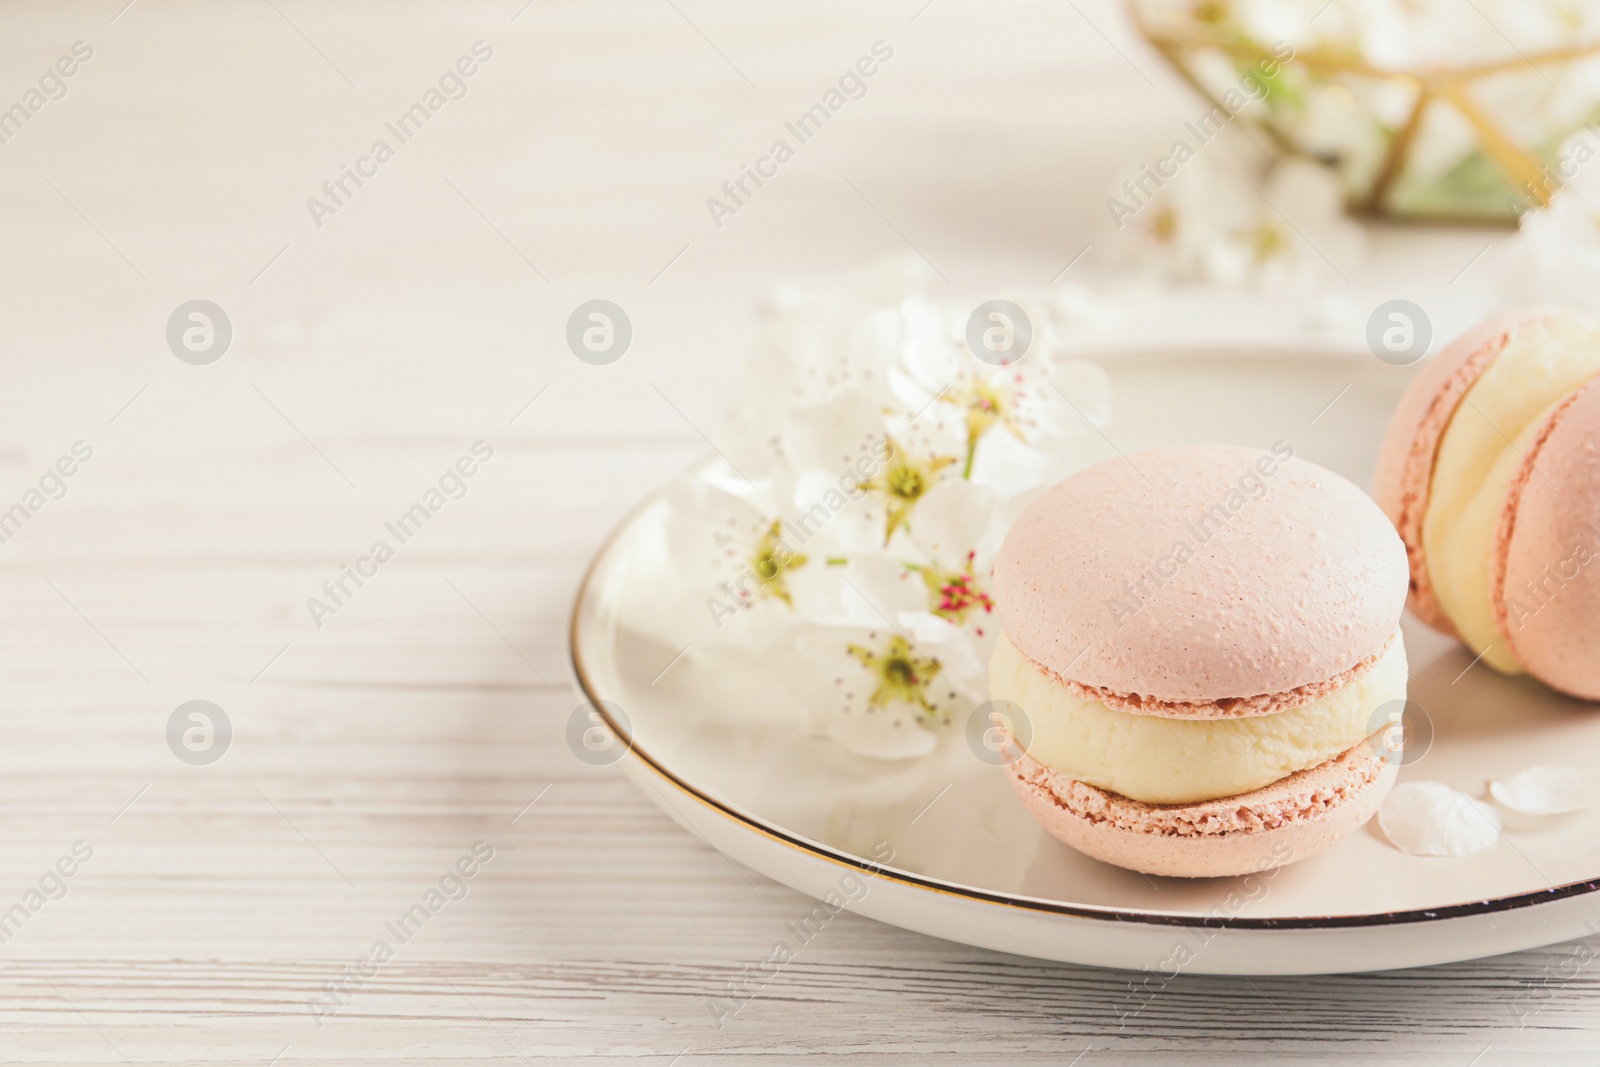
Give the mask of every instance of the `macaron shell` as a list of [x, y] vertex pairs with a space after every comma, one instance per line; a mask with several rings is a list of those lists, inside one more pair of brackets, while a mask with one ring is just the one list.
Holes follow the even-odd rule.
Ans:
[[1271, 869], [1315, 855], [1362, 827], [1375, 813], [1398, 775], [1398, 762], [1380, 758], [1378, 746], [1364, 742], [1337, 757], [1248, 794], [1187, 805], [1150, 805], [1109, 793], [1059, 775], [1025, 754], [1007, 768], [1014, 789], [1032, 814], [1051, 835], [1079, 852], [1113, 865], [1150, 874], [1183, 877], [1235, 876]]
[[[1399, 622], [1407, 590], [1407, 555], [1393, 528], [1370, 499], [1349, 481], [1305, 460], [1234, 446], [1211, 445], [1158, 449], [1108, 461], [1080, 472], [1046, 493], [1025, 512], [1007, 537], [995, 564], [997, 603], [1008, 637], [1023, 655], [1060, 679], [1145, 700], [1176, 703], [1243, 699], [1320, 683], [1355, 668], [1386, 647]], [[1189, 556], [1180, 562], [1173, 551], [1181, 542]]]
[[1496, 539], [1492, 583], [1496, 622], [1511, 651], [1530, 673], [1554, 688], [1587, 700], [1600, 700], [1600, 379], [1594, 379], [1575, 392], [1551, 413], [1508, 490], [1507, 504]]
[[1430, 491], [1435, 456], [1440, 441], [1462, 399], [1487, 366], [1524, 330], [1561, 316], [1580, 316], [1579, 312], [1557, 307], [1533, 307], [1510, 311], [1494, 317], [1464, 333], [1423, 366], [1399, 401], [1382, 441], [1374, 479], [1373, 497], [1394, 525], [1406, 547], [1410, 572], [1408, 605], [1413, 613], [1433, 628], [1452, 636], [1458, 636], [1432, 591], [1423, 550], [1422, 530]]

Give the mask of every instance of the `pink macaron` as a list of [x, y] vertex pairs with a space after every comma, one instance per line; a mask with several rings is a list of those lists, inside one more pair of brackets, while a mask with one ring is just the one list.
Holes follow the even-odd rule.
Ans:
[[1600, 378], [1580, 388], [1552, 414], [1512, 482], [1497, 534], [1491, 565], [1496, 622], [1514, 655], [1534, 675], [1553, 687], [1589, 700], [1600, 700], [1600, 560]]
[[[1519, 435], [1516, 428], [1495, 428], [1513, 453], [1514, 471], [1498, 503], [1498, 522], [1482, 553], [1494, 629], [1519, 666], [1552, 687], [1588, 700], [1600, 700], [1600, 379], [1592, 377], [1557, 395]], [[1411, 573], [1409, 606], [1418, 617], [1443, 633], [1462, 636], [1441, 600], [1422, 531], [1435, 493], [1436, 466], [1442, 442], [1455, 419], [1483, 419], [1484, 399], [1473, 389], [1499, 358], [1519, 351], [1538, 361], [1545, 334], [1554, 327], [1589, 332], [1600, 356], [1600, 323], [1576, 310], [1543, 306], [1504, 313], [1467, 332], [1425, 365], [1403, 396], [1384, 437], [1375, 476], [1375, 496], [1406, 544]]]
[[1381, 444], [1373, 488], [1374, 498], [1396, 527], [1407, 548], [1411, 569], [1409, 607], [1418, 617], [1440, 631], [1454, 635], [1454, 629], [1435, 598], [1423, 556], [1421, 533], [1438, 445], [1465, 394], [1485, 369], [1518, 335], [1567, 312], [1557, 308], [1534, 307], [1496, 316], [1463, 334], [1422, 367], [1402, 397], [1391, 418]]
[[[1057, 839], [1095, 858], [1151, 874], [1216, 877], [1266, 869], [1313, 855], [1364, 824], [1394, 781], [1396, 762], [1374, 735], [1378, 695], [1404, 696], [1404, 659], [1397, 628], [1408, 590], [1406, 548], [1380, 509], [1350, 481], [1300, 458], [1282, 441], [1270, 451], [1222, 445], [1163, 448], [1114, 459], [1080, 472], [1036, 499], [1009, 532], [995, 565], [996, 595], [1009, 652], [1004, 671], [1023, 673], [1032, 742], [1008, 765], [1013, 786], [1028, 808]], [[1085, 750], [1132, 727], [1162, 747], [1182, 778], [1187, 766], [1206, 782], [1229, 781], [1230, 767], [1203, 766], [1207, 760], [1244, 759], [1255, 784], [1235, 792], [1171, 802], [1121, 794], [1105, 783], [1121, 779]], [[1018, 684], [1003, 679], [999, 651], [991, 670], [991, 695], [1007, 700]], [[1308, 742], [1304, 716], [1316, 711], [1319, 734]], [[1121, 756], [1134, 762], [1154, 754], [1133, 749]], [[1096, 764], [1095, 776], [1073, 770], [1075, 763]], [[1045, 752], [1042, 737], [1069, 738]], [[1264, 761], [1259, 747], [1283, 762]]]

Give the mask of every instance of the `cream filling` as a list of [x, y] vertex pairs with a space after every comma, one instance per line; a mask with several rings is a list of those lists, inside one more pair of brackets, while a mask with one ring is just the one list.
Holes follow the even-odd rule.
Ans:
[[1600, 330], [1583, 320], [1561, 316], [1521, 335], [1492, 361], [1463, 397], [1439, 441], [1422, 533], [1424, 556], [1435, 598], [1464, 641], [1498, 672], [1514, 674], [1524, 671], [1504, 642], [1495, 623], [1491, 586], [1494, 540], [1510, 483], [1549, 411], [1600, 370]]
[[1305, 705], [1269, 715], [1227, 719], [1189, 720], [1119, 711], [1072, 693], [1023, 656], [1002, 633], [989, 663], [990, 696], [1019, 706], [1029, 723], [1028, 753], [1053, 770], [1068, 777], [1132, 799], [1159, 804], [1190, 803], [1244, 794], [1326, 761], [1359, 744], [1383, 726], [1373, 716], [1385, 703], [1406, 699], [1407, 661], [1399, 635], [1371, 669], [1344, 685]]

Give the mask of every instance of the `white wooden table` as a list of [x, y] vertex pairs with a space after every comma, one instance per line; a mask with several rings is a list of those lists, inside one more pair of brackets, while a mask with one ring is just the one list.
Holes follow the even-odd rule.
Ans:
[[[574, 760], [562, 736], [577, 699], [565, 666], [563, 621], [586, 558], [629, 505], [707, 447], [765, 289], [780, 275], [833, 273], [911, 245], [956, 287], [1045, 286], [1091, 237], [1110, 178], [1167, 137], [1194, 105], [1099, 3], [924, 1], [757, 5], [721, 0], [427, 4], [70, 0], [0, 11], [0, 108], [18, 100], [80, 40], [94, 53], [0, 148], [1, 248], [0, 512], [82, 440], [94, 455], [0, 547], [0, 933], [0, 1062], [505, 1064], [592, 1057], [641, 1064], [777, 1061], [834, 1054], [869, 1063], [1329, 1061], [1354, 1055], [1443, 1064], [1593, 1060], [1600, 1010], [1592, 967], [1565, 977], [1571, 946], [1423, 972], [1255, 983], [1184, 976], [1123, 1029], [1127, 975], [1000, 957], [845, 916], [723, 1029], [705, 1006], [806, 904], [794, 893], [731, 865], [676, 828], [616, 773]], [[839, 116], [719, 229], [704, 203], [879, 39], [895, 53]], [[470, 481], [318, 627], [305, 607], [479, 440], [495, 450]], [[307, 206], [481, 39], [493, 56], [319, 226]], [[629, 355], [610, 368], [580, 364], [561, 341], [570, 310], [597, 296], [625, 306], [636, 329]], [[225, 356], [203, 367], [175, 359], [164, 336], [173, 309], [196, 298], [222, 306], [234, 332]], [[168, 748], [168, 716], [195, 698], [224, 708], [234, 735], [222, 760], [192, 766]], [[382, 966], [366, 967], [373, 944], [480, 840], [494, 852]], [[1440, 293], [1483, 236], [1404, 237], [1407, 253]], [[1449, 292], [1471, 304], [1476, 274]]]

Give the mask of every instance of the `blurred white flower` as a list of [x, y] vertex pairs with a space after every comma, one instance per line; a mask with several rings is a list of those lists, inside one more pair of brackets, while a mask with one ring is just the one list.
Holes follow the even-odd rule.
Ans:
[[807, 724], [854, 752], [884, 759], [916, 758], [932, 753], [949, 727], [985, 698], [984, 666], [995, 639], [992, 564], [1013, 502], [1057, 480], [1083, 459], [1069, 446], [1110, 417], [1110, 389], [1104, 372], [1092, 363], [1061, 358], [1056, 322], [1064, 313], [1019, 297], [1032, 339], [1022, 358], [1002, 368], [977, 358], [967, 347], [966, 328], [973, 306], [942, 303], [921, 295], [918, 270], [890, 270], [859, 275], [836, 289], [790, 287], [777, 298], [776, 318], [750, 370], [751, 395], [738, 404], [750, 453], [677, 480], [667, 494], [666, 547], [674, 566], [694, 593], [709, 636], [697, 639], [693, 655], [708, 662], [731, 655], [761, 656], [805, 711]]
[[1318, 47], [1339, 53], [1359, 55], [1373, 65], [1391, 69], [1448, 68], [1518, 57], [1518, 52], [1537, 52], [1592, 39], [1600, 32], [1600, 12], [1586, 0], [1383, 0], [1340, 0], [1335, 5], [1322, 0], [1135, 0], [1145, 22], [1168, 31], [1201, 25], [1224, 37], [1247, 40], [1259, 46], [1284, 40], [1298, 51]]
[[[1252, 100], [1243, 113], [1270, 116], [1270, 124], [1301, 152], [1333, 163], [1349, 189], [1362, 196], [1371, 189], [1391, 144], [1410, 118], [1418, 95], [1417, 75], [1481, 71], [1464, 84], [1475, 105], [1515, 143], [1539, 154], [1592, 119], [1600, 105], [1600, 56], [1583, 51], [1600, 42], [1600, 6], [1589, 0], [1202, 0], [1134, 0], [1144, 24], [1168, 38], [1204, 42], [1185, 52], [1186, 71], [1215, 98], [1234, 88], [1249, 66], [1249, 53], [1277, 55], [1285, 45], [1293, 51], [1261, 100]], [[1404, 165], [1389, 193], [1390, 202], [1442, 210], [1463, 203], [1480, 212], [1496, 212], [1497, 165], [1485, 150], [1478, 127], [1437, 93], [1408, 144]]]
[[1553, 194], [1548, 207], [1531, 209], [1521, 216], [1519, 232], [1507, 245], [1498, 265], [1499, 288], [1507, 302], [1561, 303], [1600, 311], [1600, 148], [1588, 134], [1570, 139], [1563, 147], [1560, 157], [1571, 161], [1567, 183]]
[[1274, 165], [1261, 194], [1254, 227], [1249, 234], [1257, 277], [1268, 283], [1295, 282], [1310, 286], [1334, 273], [1353, 273], [1364, 254], [1364, 233], [1344, 212], [1342, 185], [1330, 170], [1307, 159], [1287, 158]]
[[1150, 199], [1145, 201], [1108, 239], [1124, 263], [1154, 272], [1167, 280], [1237, 286], [1312, 288], [1332, 277], [1353, 271], [1364, 253], [1363, 231], [1344, 215], [1342, 183], [1328, 167], [1294, 157], [1278, 161], [1267, 174], [1251, 176], [1247, 165], [1200, 155], [1190, 161]]
[[1114, 220], [1114, 232], [1097, 244], [1110, 249], [1115, 266], [1151, 272], [1167, 282], [1197, 281], [1228, 284], [1239, 282], [1245, 273], [1247, 258], [1236, 235], [1246, 230], [1252, 217], [1249, 187], [1239, 180], [1228, 181], [1226, 173], [1204, 156], [1195, 156], [1149, 199], [1141, 199], [1128, 181], [1112, 191], [1108, 205], [1133, 211]]
[[900, 309], [905, 331], [898, 362], [888, 373], [889, 386], [904, 410], [913, 413], [906, 426], [916, 422], [948, 453], [961, 456], [960, 475], [1010, 495], [1055, 479], [1054, 452], [1066, 441], [1087, 434], [1110, 419], [1110, 388], [1102, 369], [1089, 361], [1061, 359], [1051, 312], [1020, 296], [1015, 301], [1027, 319], [1031, 340], [1023, 359], [1001, 366], [974, 357], [965, 340], [967, 316], [920, 299], [906, 300]]

